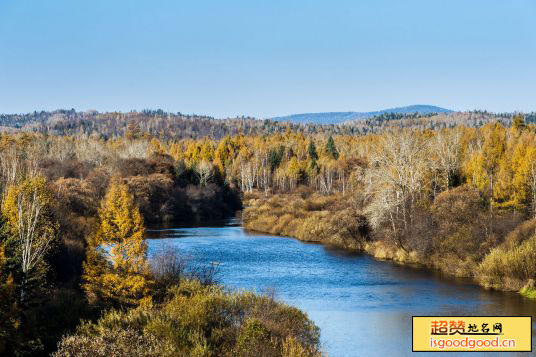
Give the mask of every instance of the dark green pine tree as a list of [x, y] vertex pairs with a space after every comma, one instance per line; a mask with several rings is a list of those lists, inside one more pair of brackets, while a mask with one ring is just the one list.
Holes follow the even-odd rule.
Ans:
[[313, 141], [311, 140], [308, 147], [308, 151], [309, 157], [313, 160], [318, 160], [318, 154], [316, 148], [316, 147]]
[[326, 146], [326, 152], [334, 159], [338, 159], [339, 155], [333, 139], [331, 135], [328, 139]]

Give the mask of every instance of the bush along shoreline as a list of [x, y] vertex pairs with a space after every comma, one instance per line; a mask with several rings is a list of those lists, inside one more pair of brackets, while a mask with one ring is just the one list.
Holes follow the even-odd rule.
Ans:
[[305, 242], [315, 242], [368, 254], [379, 260], [389, 260], [399, 264], [422, 267], [438, 271], [448, 276], [470, 279], [483, 287], [506, 291], [515, 291], [528, 298], [536, 298], [534, 275], [536, 271], [536, 219], [527, 219], [520, 213], [490, 210], [478, 192], [468, 186], [461, 186], [438, 195], [429, 207], [421, 207], [414, 225], [405, 237], [392, 237], [389, 229], [373, 229], [362, 201], [356, 200], [354, 196], [337, 194], [327, 195], [316, 193], [302, 187], [293, 193], [265, 195], [261, 192], [254, 192], [244, 195], [243, 227], [248, 230], [295, 238]]
[[160, 304], [151, 303], [127, 310], [114, 310], [107, 312], [95, 322], [83, 322], [72, 335], [66, 336], [60, 341], [58, 350], [52, 356], [118, 356], [232, 356], [251, 357], [255, 356], [320, 357], [319, 329], [300, 310], [276, 301], [271, 297], [258, 295], [248, 292], [229, 292], [217, 285], [206, 285], [197, 280], [182, 280], [179, 284], [167, 288], [165, 300]]

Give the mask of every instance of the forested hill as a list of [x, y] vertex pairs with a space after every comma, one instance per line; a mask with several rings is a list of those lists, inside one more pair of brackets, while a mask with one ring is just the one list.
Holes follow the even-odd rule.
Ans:
[[430, 105], [411, 105], [409, 106], [393, 108], [370, 112], [335, 112], [313, 113], [296, 114], [271, 118], [276, 121], [298, 123], [329, 124], [338, 124], [349, 121], [354, 120], [366, 119], [378, 116], [384, 114], [416, 114], [449, 113], [453, 112], [452, 110]]
[[[248, 135], [280, 133], [290, 130], [307, 134], [313, 133], [359, 135], [379, 132], [386, 129], [404, 127], [431, 130], [462, 125], [469, 127], [479, 127], [487, 123], [497, 121], [506, 126], [510, 126], [514, 113], [497, 114], [484, 111], [432, 113], [408, 113], [398, 112], [384, 113], [365, 119], [352, 120], [350, 116], [344, 117], [344, 122], [340, 124], [290, 123], [266, 119], [257, 119], [250, 117], [241, 117], [221, 119], [200, 115], [188, 115], [180, 113], [168, 113], [161, 110], [146, 110], [139, 112], [114, 112], [100, 113], [96, 111], [79, 112], [72, 110], [45, 111], [22, 114], [0, 114], [0, 132], [37, 132], [55, 135], [86, 135], [108, 138], [124, 136], [130, 130], [131, 134], [146, 134], [166, 140], [173, 139], [209, 137], [216, 139], [229, 135]], [[536, 121], [536, 113], [525, 114], [525, 122], [530, 123]]]

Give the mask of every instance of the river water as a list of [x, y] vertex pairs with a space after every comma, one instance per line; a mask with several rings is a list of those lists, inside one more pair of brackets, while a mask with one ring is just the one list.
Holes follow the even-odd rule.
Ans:
[[[405, 356], [411, 354], [411, 315], [438, 315], [442, 316], [471, 315], [536, 315], [536, 302], [512, 293], [488, 291], [466, 281], [447, 278], [432, 272], [375, 260], [367, 255], [352, 253], [315, 244], [304, 243], [295, 239], [248, 232], [241, 227], [238, 220], [232, 219], [217, 226], [168, 229], [147, 231], [149, 255], [165, 246], [174, 247], [197, 264], [219, 263], [217, 279], [228, 287], [253, 290], [258, 292], [275, 291], [277, 298], [304, 311], [320, 327], [323, 349], [330, 357], [349, 356]], [[497, 355], [495, 354], [473, 353], [472, 355]]]

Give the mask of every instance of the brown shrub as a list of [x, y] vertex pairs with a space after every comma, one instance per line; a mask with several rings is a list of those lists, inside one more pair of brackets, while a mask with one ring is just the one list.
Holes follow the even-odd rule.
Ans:
[[331, 195], [311, 194], [304, 198], [295, 194], [277, 194], [270, 197], [249, 196], [243, 215], [244, 225], [247, 229], [279, 235], [283, 235], [297, 238], [301, 240], [315, 242], [322, 242], [348, 248], [359, 249], [365, 241], [369, 239], [370, 231], [366, 218], [355, 209], [347, 207], [340, 203], [343, 199], [342, 195]]
[[443, 192], [436, 197], [431, 208], [431, 210], [435, 217], [440, 223], [441, 228], [447, 231], [452, 224], [456, 226], [468, 223], [473, 223], [478, 216], [485, 208], [485, 203], [480, 196], [479, 192], [475, 189], [465, 185]]
[[167, 356], [172, 356], [157, 338], [151, 334], [142, 334], [132, 329], [111, 329], [107, 328], [102, 330], [100, 334], [96, 335], [74, 335], [63, 338], [58, 345], [58, 351], [53, 354], [54, 357], [75, 357], [73, 356], [88, 357], [94, 356], [99, 357], [117, 357], [130, 356], [134, 357]]
[[146, 176], [154, 172], [153, 167], [146, 159], [138, 158], [130, 158], [128, 159], [120, 159], [116, 160], [114, 164], [114, 168], [116, 172], [120, 177], [141, 176]]
[[536, 235], [536, 219], [532, 219], [524, 222], [520, 224], [513, 230], [508, 234], [505, 240], [505, 246], [511, 248], [519, 244], [533, 236]]
[[126, 183], [133, 194], [141, 213], [148, 222], [156, 222], [164, 220], [170, 220], [173, 216], [173, 203], [172, 198], [173, 182], [172, 178], [167, 175], [161, 174], [152, 174], [147, 176], [133, 176], [127, 179]]

